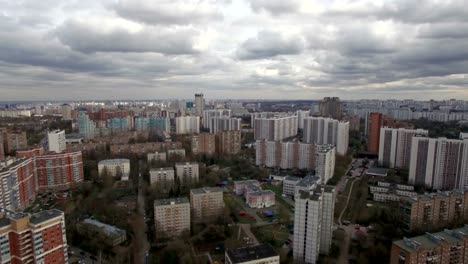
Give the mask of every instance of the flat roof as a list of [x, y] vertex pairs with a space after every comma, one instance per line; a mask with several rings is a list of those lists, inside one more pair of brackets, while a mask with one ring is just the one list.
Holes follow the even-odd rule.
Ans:
[[41, 223], [60, 216], [62, 216], [65, 214], [61, 211], [56, 209], [50, 209], [52, 210], [48, 210], [44, 211], [34, 214], [31, 215], [30, 222], [32, 224], [39, 224]]
[[102, 160], [97, 163], [100, 164], [105, 164], [122, 163], [130, 163], [130, 160], [128, 159], [105, 159], [107, 160]]
[[159, 168], [154, 168], [150, 169], [150, 173], [152, 171], [163, 171], [172, 170], [173, 172], [174, 168], [170, 167], [161, 167]]
[[286, 181], [299, 181], [301, 178], [294, 176], [287, 176], [283, 179]]
[[268, 258], [278, 256], [278, 255], [275, 251], [271, 246], [266, 244], [264, 244], [255, 246], [239, 248], [235, 249], [227, 249], [226, 253], [231, 261], [234, 263], [240, 263]]
[[439, 247], [442, 242], [446, 242], [450, 244], [454, 244], [458, 242], [463, 244], [463, 238], [468, 235], [468, 228], [466, 225], [465, 227], [451, 230], [445, 230], [440, 232], [434, 233], [427, 233], [423, 235], [411, 238], [406, 238], [393, 242], [395, 244], [402, 249], [408, 252], [414, 252], [423, 249], [431, 249]]
[[169, 205], [174, 204], [180, 204], [189, 203], [189, 201], [187, 197], [179, 197], [175, 198], [163, 199], [156, 200], [154, 201], [154, 205], [157, 206]]
[[223, 192], [223, 190], [221, 188], [217, 187], [202, 187], [204, 188], [191, 189], [191, 192], [195, 194], [210, 193], [219, 192]]
[[83, 220], [83, 223], [87, 224], [92, 225], [99, 228], [103, 230], [106, 235], [111, 236], [119, 236], [126, 233], [126, 231], [118, 228], [114, 226], [103, 223], [97, 220], [88, 218], [88, 219]]
[[367, 169], [367, 174], [379, 176], [387, 176], [388, 170], [389, 169], [384, 168], [374, 167]]

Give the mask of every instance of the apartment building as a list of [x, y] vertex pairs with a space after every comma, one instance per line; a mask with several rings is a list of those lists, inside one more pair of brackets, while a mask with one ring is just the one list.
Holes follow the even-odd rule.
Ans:
[[175, 149], [168, 149], [167, 151], [167, 155], [168, 159], [175, 158], [173, 157], [181, 158], [185, 158], [186, 156], [186, 152], [184, 148], [179, 148]]
[[254, 124], [253, 128], [254, 130], [254, 136], [255, 140], [261, 140], [276, 141], [285, 139], [297, 135], [298, 127], [298, 117], [293, 115], [275, 114], [268, 113], [264, 115], [260, 115], [256, 114], [252, 114], [252, 121]]
[[175, 173], [173, 168], [171, 167], [168, 167], [164, 168], [154, 168], [149, 171], [150, 175], [150, 183], [151, 185], [155, 184], [160, 187], [161, 191], [164, 191], [168, 193], [174, 186], [175, 182]]
[[320, 102], [319, 107], [320, 111], [320, 115], [326, 117], [331, 117], [335, 119], [341, 120], [342, 116], [343, 106], [338, 97], [324, 97], [322, 101]]
[[175, 238], [181, 236], [185, 232], [190, 233], [191, 214], [190, 209], [190, 204], [189, 200], [185, 197], [178, 197], [180, 198], [175, 198], [155, 200], [154, 203], [155, 231], [157, 239], [164, 238]]
[[199, 164], [195, 162], [183, 162], [181, 163], [176, 163], [175, 166], [176, 172], [176, 176], [180, 184], [180, 186], [185, 187], [189, 187], [194, 183], [199, 181]]
[[336, 153], [334, 145], [319, 145], [316, 149], [315, 171], [315, 175], [322, 179], [322, 182], [325, 184], [333, 177], [335, 168], [335, 155]]
[[328, 254], [332, 242], [333, 220], [334, 208], [336, 196], [333, 186], [314, 185], [315, 187], [305, 191], [300, 191], [295, 200], [294, 226], [293, 253], [294, 262], [301, 264], [315, 263], [318, 259], [319, 254]]
[[147, 161], [150, 162], [154, 160], [155, 161], [166, 161], [167, 159], [167, 157], [166, 152], [155, 152], [153, 153], [148, 153], [147, 156]]
[[230, 118], [231, 116], [231, 110], [229, 109], [211, 109], [209, 110], [204, 110], [203, 113], [203, 127], [211, 130], [210, 123], [210, 119], [216, 117], [225, 117]]
[[408, 197], [400, 199], [400, 213], [405, 225], [405, 230], [409, 232], [420, 231], [427, 231], [440, 230], [454, 224], [461, 224], [468, 221], [468, 192], [462, 191], [453, 191], [449, 192], [442, 192], [420, 195], [413, 197]]
[[409, 184], [424, 186], [438, 190], [443, 190], [464, 189], [468, 188], [468, 139], [462, 140], [442, 138], [431, 138], [414, 136], [412, 142], [409, 171]]
[[200, 133], [200, 116], [184, 116], [182, 117], [177, 117], [176, 120], [176, 134], [185, 134]]
[[190, 194], [191, 213], [193, 221], [196, 222], [214, 221], [223, 216], [224, 212], [223, 191], [220, 187], [204, 187], [197, 189], [191, 189]]
[[28, 147], [27, 136], [25, 131], [7, 131], [5, 130], [3, 134], [4, 145], [4, 149], [5, 153], [11, 153], [14, 151], [18, 150], [25, 149]]
[[280, 259], [279, 254], [275, 252], [275, 251], [271, 246], [266, 244], [261, 244], [263, 245], [249, 246], [240, 248], [232, 249], [227, 249], [225, 253], [225, 258], [226, 264], [280, 264]]
[[162, 131], [168, 133], [170, 133], [170, 120], [169, 118], [161, 117], [136, 117], [134, 121], [135, 130], [138, 131]]
[[283, 181], [283, 194], [285, 195], [292, 196], [292, 198], [295, 194], [295, 188], [296, 184], [300, 182], [301, 178], [293, 176], [286, 176]]
[[122, 181], [128, 181], [130, 172], [130, 160], [128, 159], [109, 159], [105, 160], [102, 160], [98, 162], [98, 172], [101, 177], [104, 172], [108, 173], [109, 176], [116, 177], [120, 177]]
[[216, 134], [202, 133], [200, 134], [196, 134], [192, 135], [192, 139], [191, 144], [192, 148], [192, 152], [197, 155], [201, 154], [210, 156], [215, 154], [216, 152]]
[[209, 122], [209, 129], [210, 133], [214, 133], [215, 134], [222, 131], [239, 130], [240, 132], [241, 128], [241, 119], [239, 118], [232, 118], [224, 116], [220, 116], [222, 117], [210, 117]]
[[38, 187], [41, 190], [56, 190], [69, 189], [74, 185], [83, 181], [83, 169], [82, 154], [81, 150], [76, 152], [50, 153], [34, 157], [35, 171], [37, 179]]
[[65, 134], [64, 130], [56, 130], [52, 131], [48, 131], [48, 145], [49, 151], [53, 152], [60, 153], [66, 150]]
[[67, 242], [65, 228], [65, 218], [63, 212], [55, 209], [44, 211], [34, 214], [17, 213], [2, 209], [0, 216], [0, 237], [1, 263], [68, 263]]
[[3, 135], [1, 131], [0, 132], [0, 161], [4, 160], [5, 159], [5, 155], [4, 142]]
[[378, 161], [379, 165], [384, 167], [393, 168], [409, 169], [412, 144], [412, 140], [414, 136], [427, 136], [429, 132], [423, 129], [414, 129], [396, 128], [382, 127], [380, 130], [379, 156]]
[[218, 145], [219, 153], [223, 155], [231, 155], [238, 154], [241, 150], [241, 145], [242, 141], [241, 136], [241, 131], [223, 131], [218, 133]]
[[390, 264], [436, 263], [440, 264], [463, 263], [468, 263], [468, 226], [450, 230], [446, 229], [440, 232], [434, 233], [427, 233], [421, 236], [410, 238], [406, 238], [393, 242], [391, 250]]
[[73, 109], [71, 105], [67, 104], [63, 104], [61, 107], [62, 119], [65, 120], [73, 120], [72, 117], [72, 111]]
[[110, 144], [110, 150], [111, 154], [115, 155], [123, 153], [144, 154], [162, 151], [165, 151], [169, 149], [174, 149], [183, 147], [181, 142], [146, 142], [148, 143], [125, 144]]
[[274, 141], [256, 140], [256, 166], [277, 167], [284, 169], [290, 169], [294, 168], [305, 169], [315, 169], [316, 165], [316, 146], [313, 144], [309, 144], [297, 142], [284, 142]]
[[337, 146], [337, 153], [341, 155], [346, 155], [349, 143], [349, 121], [339, 121], [334, 119], [321, 117], [308, 117], [304, 119], [304, 125], [303, 140], [305, 143], [322, 145], [323, 144], [329, 144]]
[[298, 127], [299, 129], [303, 129], [304, 127], [304, 122], [305, 118], [310, 116], [310, 111], [308, 110], [298, 110], [296, 113], [296, 114], [298, 118]]
[[34, 174], [34, 164], [31, 158], [11, 158], [6, 160], [0, 164], [0, 207], [3, 208], [14, 211], [22, 210], [28, 207], [33, 202], [36, 197], [37, 186]]
[[205, 110], [205, 102], [204, 95], [201, 93], [197, 94], [195, 94], [195, 114], [199, 116], [199, 117], [203, 115], [203, 111]]

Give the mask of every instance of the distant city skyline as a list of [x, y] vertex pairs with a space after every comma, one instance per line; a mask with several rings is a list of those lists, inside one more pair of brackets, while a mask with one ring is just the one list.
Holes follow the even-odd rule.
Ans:
[[0, 15], [0, 100], [117, 100], [151, 98], [192, 98], [194, 93], [202, 92], [207, 98], [234, 99], [319, 99], [326, 96], [336, 96], [344, 100], [387, 98], [402, 99], [437, 100], [454, 98], [468, 100], [468, 10], [464, 0], [439, 1], [391, 0], [368, 1], [328, 0], [309, 1], [305, 0], [241, 0], [237, 1], [139, 0], [106, 0], [94, 1], [50, 0], [4, 1]]

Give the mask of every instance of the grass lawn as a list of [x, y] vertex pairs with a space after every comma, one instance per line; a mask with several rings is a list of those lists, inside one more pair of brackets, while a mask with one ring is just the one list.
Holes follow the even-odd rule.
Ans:
[[276, 200], [279, 204], [280, 203], [290, 210], [292, 210], [293, 207], [283, 199], [282, 194], [283, 194], [283, 190], [281, 186], [277, 186], [267, 183], [265, 184], [263, 184], [262, 187], [265, 190], [269, 190], [273, 191], [276, 195]]
[[286, 228], [282, 228], [281, 225], [267, 225], [269, 226], [265, 226], [256, 228], [252, 228], [252, 231], [259, 241], [258, 242], [271, 244], [272, 246], [277, 248], [281, 248], [286, 240], [288, 239], [289, 235], [288, 229]]

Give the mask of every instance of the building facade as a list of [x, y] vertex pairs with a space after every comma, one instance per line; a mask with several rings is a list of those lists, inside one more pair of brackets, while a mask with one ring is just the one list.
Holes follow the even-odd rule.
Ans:
[[199, 180], [199, 164], [195, 162], [184, 162], [180, 163], [175, 163], [176, 175], [177, 179], [181, 187], [189, 187], [194, 183], [198, 182]]
[[225, 253], [225, 258], [226, 264], [280, 264], [280, 257], [271, 246], [266, 244], [251, 246], [233, 249], [227, 249]]
[[179, 134], [185, 134], [200, 133], [200, 117], [198, 116], [185, 116], [183, 117], [177, 117], [176, 120], [176, 133]]
[[256, 166], [277, 167], [284, 169], [290, 169], [294, 168], [305, 169], [315, 169], [316, 163], [316, 146], [313, 144], [309, 144], [297, 142], [284, 142], [272, 141], [256, 140]]
[[203, 188], [195, 189], [191, 189], [190, 194], [190, 199], [192, 220], [195, 222], [216, 221], [218, 218], [223, 217], [224, 212], [223, 191], [220, 187], [205, 187]]
[[378, 162], [380, 166], [391, 168], [409, 169], [411, 152], [412, 144], [412, 140], [415, 135], [424, 136], [428, 136], [428, 130], [418, 129], [390, 128], [386, 127], [382, 127], [380, 131], [379, 156]]
[[205, 108], [205, 102], [204, 95], [201, 93], [197, 94], [195, 94], [195, 112], [197, 116], [201, 117]]
[[0, 235], [1, 263], [68, 263], [68, 250], [65, 228], [65, 220], [64, 213], [55, 209], [44, 211], [31, 215], [22, 213], [18, 213], [2, 210], [0, 221]]
[[237, 195], [243, 195], [245, 199], [247, 204], [252, 208], [266, 208], [272, 206], [276, 204], [276, 196], [272, 191], [268, 190], [262, 190], [258, 181], [254, 180], [248, 180], [244, 181], [234, 181], [234, 190]]
[[218, 133], [218, 145], [219, 153], [222, 155], [231, 155], [238, 154], [241, 150], [241, 145], [242, 141], [241, 136], [241, 131], [223, 131]]
[[129, 179], [130, 169], [130, 160], [128, 159], [110, 159], [106, 160], [102, 160], [98, 162], [98, 171], [100, 178], [104, 172], [107, 172], [109, 176], [114, 177], [120, 177], [121, 180], [126, 181]]
[[164, 168], [154, 168], [149, 171], [150, 175], [150, 183], [151, 185], [155, 184], [159, 187], [161, 191], [163, 191], [167, 193], [174, 187], [175, 181], [175, 173], [173, 168], [171, 167], [168, 167]]
[[335, 168], [335, 153], [336, 155], [335, 147], [331, 145], [319, 145], [316, 150], [315, 173], [322, 181], [325, 184], [333, 177]]
[[323, 144], [329, 144], [337, 146], [337, 153], [341, 155], [346, 155], [348, 149], [349, 139], [349, 122], [347, 121], [340, 122], [340, 121], [334, 119], [321, 117], [308, 117], [304, 119], [304, 124], [303, 141], [306, 143], [322, 145]]
[[38, 187], [41, 190], [55, 190], [68, 189], [74, 185], [83, 181], [83, 171], [82, 154], [80, 150], [76, 152], [67, 152], [56, 154], [55, 153], [45, 154], [34, 158], [35, 167], [35, 171], [37, 179]]
[[196, 134], [192, 135], [192, 142], [191, 144], [192, 148], [192, 152], [197, 155], [200, 154], [212, 156], [216, 153], [216, 135], [207, 133], [199, 133], [201, 134]]
[[254, 140], [263, 140], [276, 141], [285, 139], [297, 135], [298, 127], [298, 117], [290, 115], [265, 115], [268, 117], [255, 117], [255, 115], [252, 115], [253, 120], [254, 124], [253, 128], [254, 130]]
[[52, 131], [48, 132], [48, 145], [49, 151], [57, 153], [60, 153], [66, 150], [66, 144], [65, 131], [63, 130], [54, 130], [56, 131]]
[[9, 132], [5, 132], [3, 135], [4, 145], [4, 151], [9, 154], [10, 154], [14, 151], [18, 150], [25, 149], [28, 147], [26, 131], [10, 131]]
[[225, 117], [230, 118], [231, 116], [231, 110], [229, 109], [211, 109], [209, 110], [204, 110], [203, 113], [203, 127], [211, 130], [210, 125], [210, 119], [213, 117]]
[[3, 165], [0, 165], [0, 207], [9, 210], [16, 211], [25, 209], [33, 202], [36, 197], [37, 187], [36, 180], [34, 174], [34, 164], [32, 158], [20, 158], [14, 159], [6, 160]]
[[189, 200], [185, 197], [181, 197], [179, 198], [175, 198], [156, 200], [154, 202], [155, 231], [157, 239], [164, 238], [173, 238], [181, 236], [184, 232], [188, 232], [190, 235], [191, 219], [190, 204]]
[[320, 103], [319, 107], [320, 111], [320, 115], [324, 117], [332, 117], [330, 118], [341, 120], [342, 118], [342, 114], [343, 108], [339, 98], [337, 97], [325, 97]]
[[214, 133], [215, 134], [222, 131], [237, 130], [241, 131], [241, 119], [239, 118], [232, 118], [223, 116], [221, 117], [210, 117], [209, 122], [209, 129], [210, 133]]

